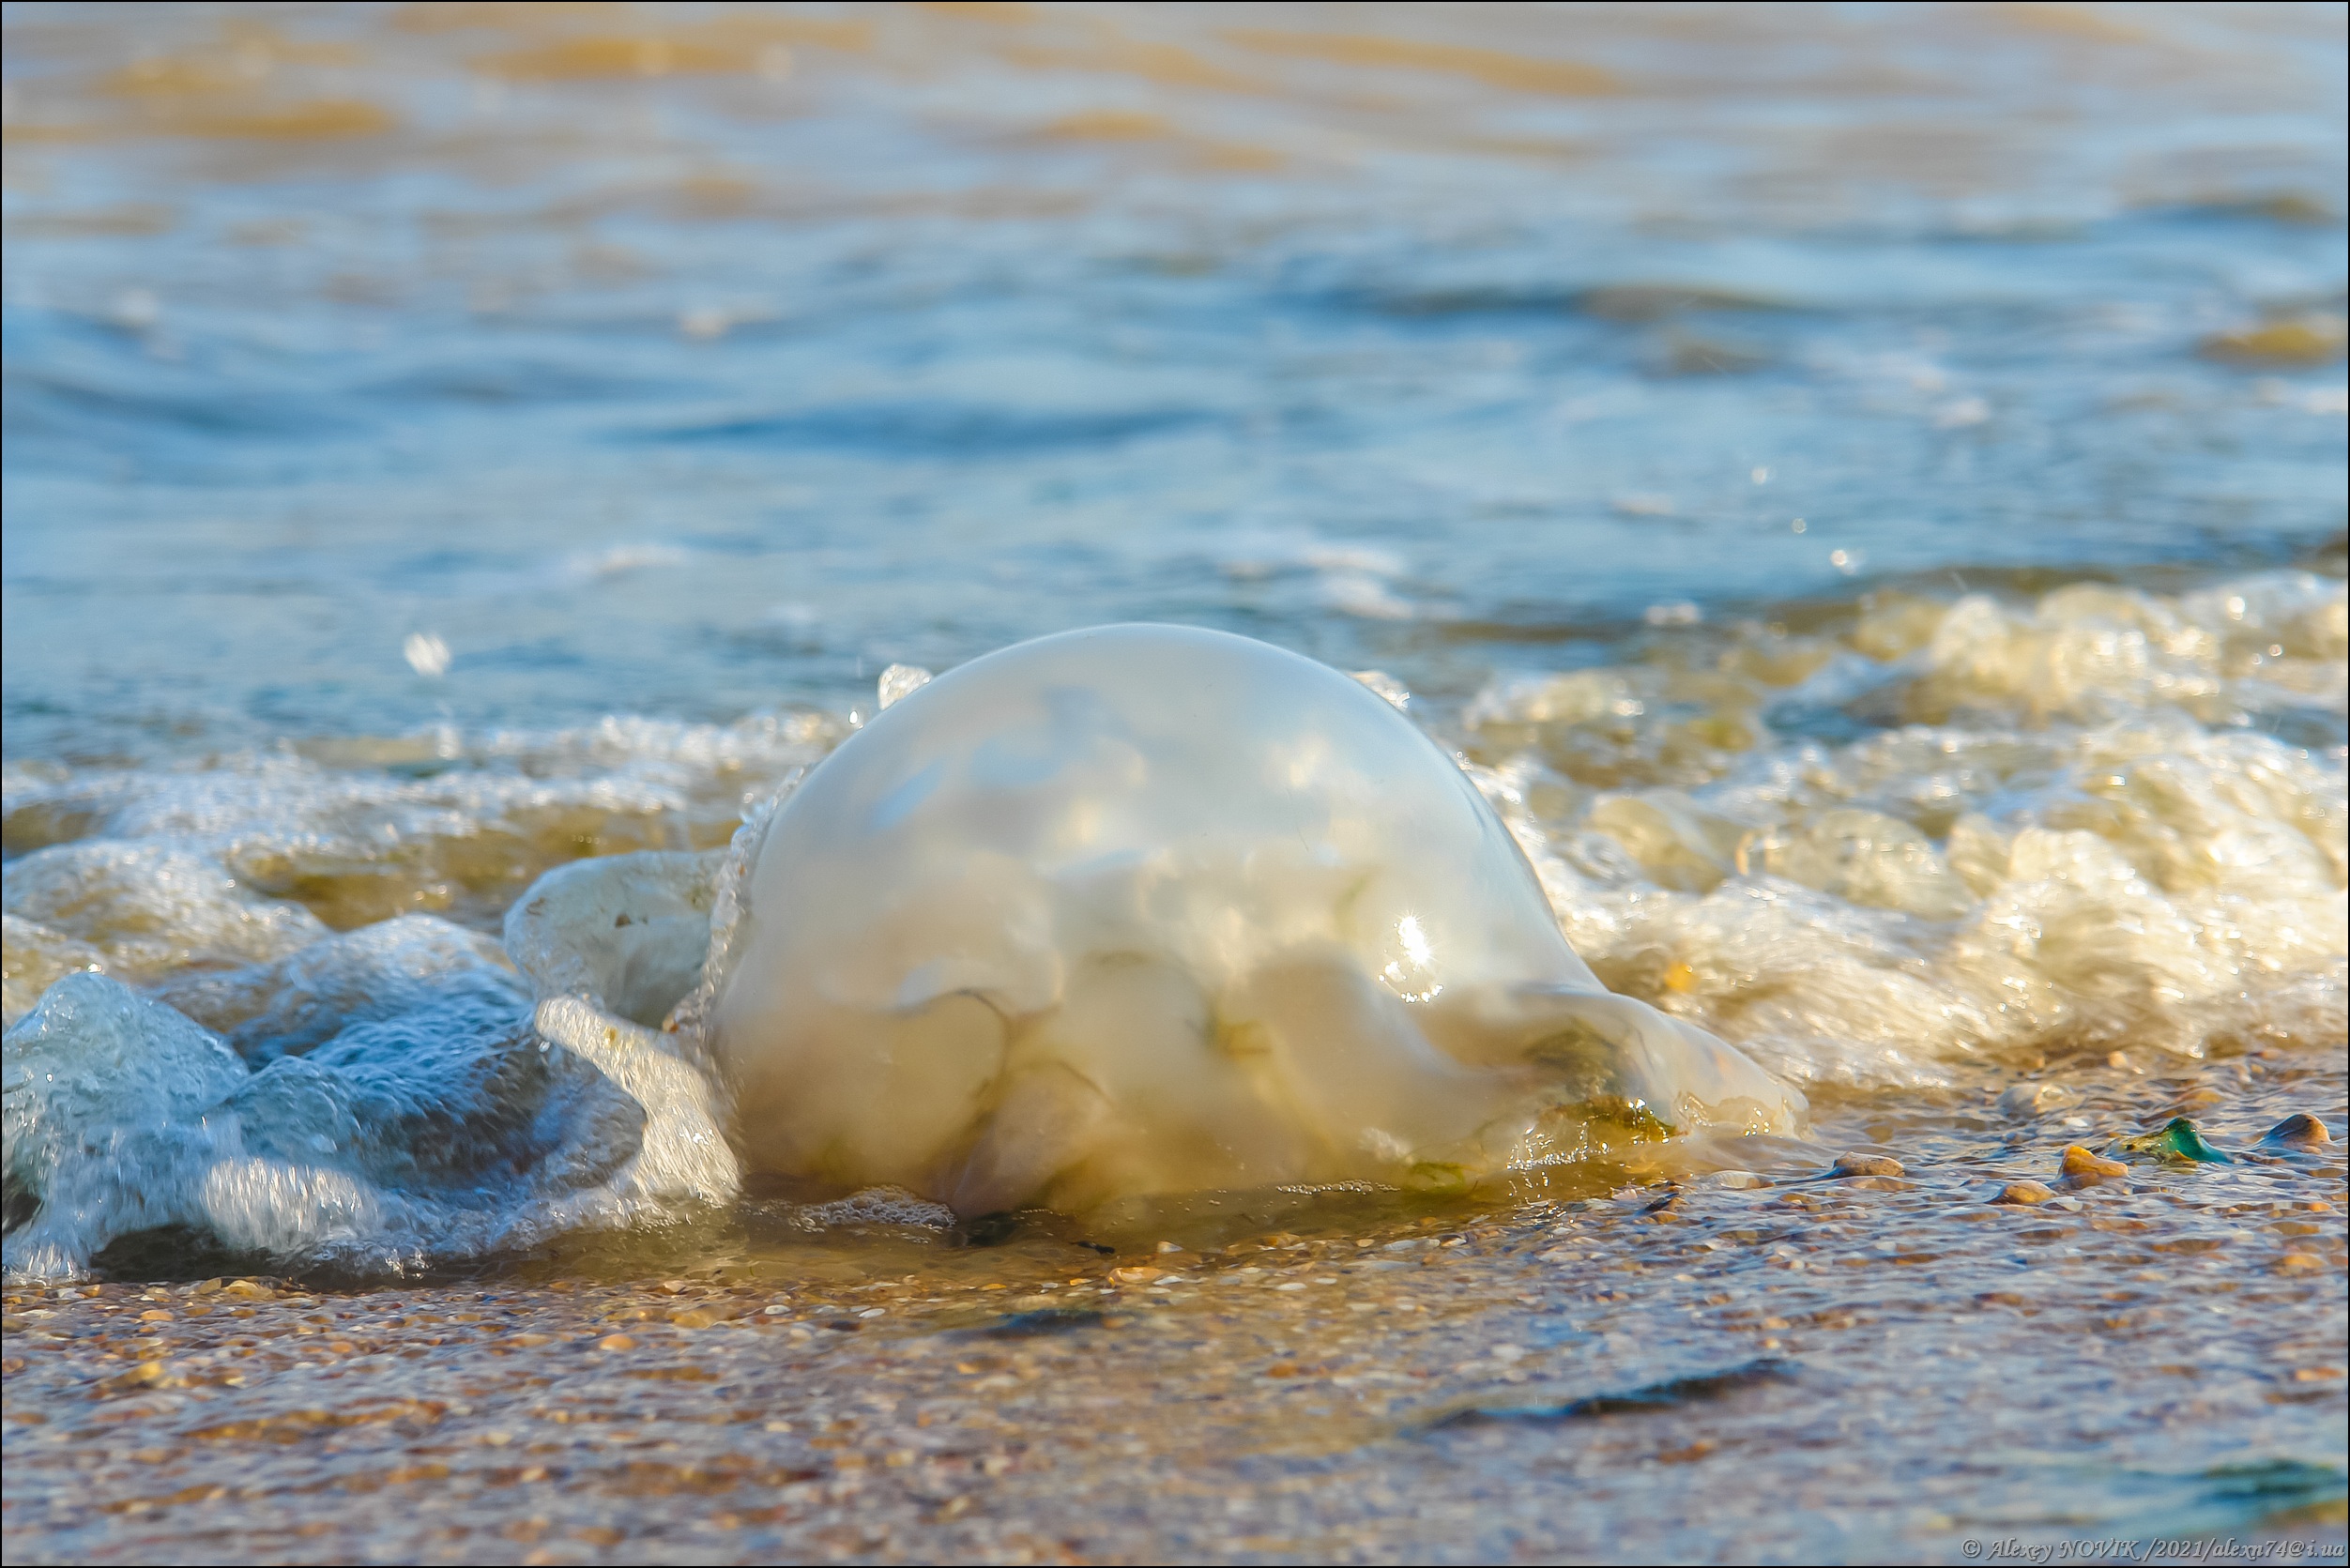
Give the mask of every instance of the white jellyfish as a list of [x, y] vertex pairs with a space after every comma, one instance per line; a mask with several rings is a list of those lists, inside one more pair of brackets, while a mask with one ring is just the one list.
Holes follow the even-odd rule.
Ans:
[[1191, 628], [1127, 624], [1045, 637], [988, 655], [907, 692], [816, 768], [763, 826], [740, 889], [740, 921], [710, 966], [705, 1049], [730, 1093], [732, 1140], [750, 1167], [850, 1185], [898, 1184], [976, 1214], [1035, 1202], [1074, 1210], [1135, 1195], [1494, 1170], [1558, 1156], [1577, 1111], [1598, 1102], [1673, 1129], [1711, 1122], [1783, 1131], [1802, 1116], [1802, 1099], [1709, 1035], [1603, 988], [1564, 941], [1525, 858], [1468, 777], [1387, 701], [1335, 670], [1250, 639]]

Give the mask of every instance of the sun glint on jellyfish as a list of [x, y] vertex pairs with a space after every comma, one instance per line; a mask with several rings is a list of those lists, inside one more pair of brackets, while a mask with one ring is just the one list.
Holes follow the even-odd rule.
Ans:
[[1262, 643], [1198, 629], [1129, 624], [1045, 637], [971, 662], [908, 693], [825, 759], [771, 818], [751, 862], [706, 1041], [731, 1090], [734, 1142], [751, 1167], [849, 1184], [900, 1184], [972, 1215], [1034, 1203], [1078, 1212], [1121, 1196], [1337, 1180], [1427, 1181], [1566, 1158], [1599, 1111], [1663, 1132], [1709, 1125], [1783, 1131], [1802, 1117], [1801, 1097], [1704, 1032], [1603, 988], [1562, 936], [1534, 875], [1502, 822], [1460, 769], [1382, 697], [1339, 672]]

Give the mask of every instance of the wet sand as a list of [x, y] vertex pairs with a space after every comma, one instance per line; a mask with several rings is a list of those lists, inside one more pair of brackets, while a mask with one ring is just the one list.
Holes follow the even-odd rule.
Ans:
[[[1814, 1141], [1749, 1140], [1755, 1171], [1656, 1177], [1581, 1198], [1562, 1186], [1452, 1203], [1347, 1193], [1282, 1196], [1285, 1229], [1240, 1237], [1247, 1211], [1168, 1223], [1173, 1252], [1133, 1241], [1115, 1252], [1050, 1221], [959, 1247], [912, 1230], [761, 1233], [755, 1206], [659, 1256], [543, 1256], [492, 1277], [388, 1288], [254, 1278], [12, 1290], [8, 1296], [6, 1551], [10, 1561], [175, 1560], [1341, 1560], [1958, 1559], [1966, 1540], [2200, 1535], [2342, 1549], [2346, 1172], [2338, 1141], [2304, 1153], [2252, 1150], [2266, 1127], [2297, 1109], [2341, 1125], [2345, 1076], [2338, 1053], [2275, 1048], [2209, 1064], [2057, 1064], [2044, 1112], [1981, 1088], [1888, 1113], [1824, 1106]], [[2060, 1176], [2061, 1149], [2141, 1134], [2183, 1110], [2236, 1162], [2220, 1166], [2136, 1160], [2122, 1176], [2076, 1186]], [[2050, 1189], [2040, 1203], [1992, 1201], [2026, 1180]]]

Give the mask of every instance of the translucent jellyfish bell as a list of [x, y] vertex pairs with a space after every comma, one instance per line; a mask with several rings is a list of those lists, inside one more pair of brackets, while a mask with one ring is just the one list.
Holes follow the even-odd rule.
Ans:
[[1679, 1128], [1708, 1121], [1778, 1129], [1801, 1116], [1801, 1099], [1712, 1037], [1602, 988], [1564, 939], [1530, 865], [1467, 776], [1387, 702], [1339, 672], [1253, 640], [1189, 628], [1128, 624], [1046, 637], [980, 659], [909, 692], [827, 758], [771, 819], [756, 853], [708, 1038], [733, 1091], [735, 1141], [752, 1166], [854, 1184], [899, 1183], [975, 1214], [1033, 1202], [1079, 1210], [1121, 1195], [1500, 1168], [1551, 1154], [1563, 1108], [1604, 1100]]

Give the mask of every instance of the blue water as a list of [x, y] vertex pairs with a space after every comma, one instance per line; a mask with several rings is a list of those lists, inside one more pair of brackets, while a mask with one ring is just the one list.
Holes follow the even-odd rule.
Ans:
[[[737, 72], [537, 80], [526, 64], [562, 27], [419, 30], [372, 6], [256, 22], [238, 13], [10, 7], [6, 268], [5, 748], [9, 759], [191, 756], [313, 737], [579, 723], [613, 712], [714, 722], [795, 704], [846, 710], [892, 661], [940, 666], [1033, 633], [1124, 617], [1212, 624], [1463, 696], [1501, 672], [1570, 662], [1652, 606], [1689, 603], [1715, 618], [1900, 582], [1950, 591], [2025, 565], [2078, 576], [2305, 561], [2343, 529], [2344, 74], [2340, 8], [2190, 8], [2094, 27], [2068, 13], [1859, 7], [1764, 12], [1476, 9], [1269, 21], [1596, 66], [1622, 90], [1597, 97], [1509, 89], [1482, 54], [1381, 64], [1232, 38], [1225, 12], [1078, 8], [1009, 24], [902, 8], [850, 13], [847, 34], [771, 10]], [[2318, 349], [2261, 363], [2213, 357], [2212, 338], [2272, 319], [2317, 322]], [[266, 117], [323, 99], [375, 105], [389, 129], [319, 138]], [[686, 7], [632, 25], [691, 42], [732, 15]], [[419, 632], [446, 643], [447, 674], [420, 676], [401, 650]]]

